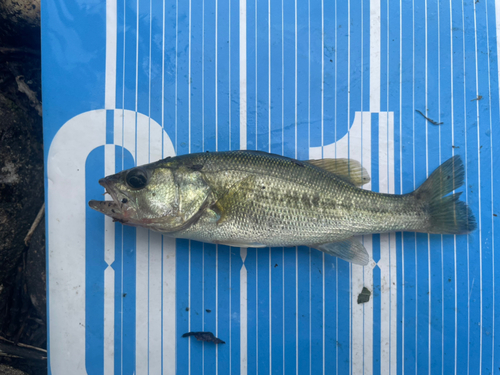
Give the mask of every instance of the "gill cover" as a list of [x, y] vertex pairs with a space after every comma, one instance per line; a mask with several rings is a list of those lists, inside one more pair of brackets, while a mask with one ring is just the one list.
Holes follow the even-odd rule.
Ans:
[[154, 163], [130, 169], [100, 180], [99, 182], [112, 197], [114, 201], [89, 201], [90, 207], [105, 214], [126, 225], [139, 226], [163, 232], [174, 232], [186, 228], [197, 220], [205, 207], [209, 204], [210, 188], [205, 182], [201, 173], [177, 164], [160, 161]]

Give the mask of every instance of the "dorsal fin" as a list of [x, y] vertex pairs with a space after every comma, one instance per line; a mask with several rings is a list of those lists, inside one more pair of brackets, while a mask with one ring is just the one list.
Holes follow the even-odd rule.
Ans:
[[369, 182], [370, 180], [370, 176], [366, 170], [358, 161], [350, 159], [319, 159], [315, 160], [310, 160], [306, 162], [313, 165], [317, 167], [328, 171], [343, 179], [343, 180], [352, 184], [359, 187]]

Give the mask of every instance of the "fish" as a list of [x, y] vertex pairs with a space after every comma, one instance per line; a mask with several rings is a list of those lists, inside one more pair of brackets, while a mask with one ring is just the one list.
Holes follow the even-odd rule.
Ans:
[[245, 248], [309, 246], [357, 265], [368, 266], [370, 258], [359, 237], [363, 235], [405, 231], [440, 234], [468, 234], [476, 228], [476, 222], [473, 214], [465, 202], [458, 200], [462, 192], [454, 192], [464, 184], [464, 165], [459, 155], [454, 156], [438, 167], [419, 188], [410, 193], [397, 195], [373, 192], [361, 187], [371, 180], [366, 170], [358, 161], [350, 159], [299, 160], [259, 151], [235, 151], [196, 153], [167, 158], [102, 178], [98, 182], [113, 199], [108, 201], [89, 200], [89, 206], [123, 224], [150, 229], [171, 237]]

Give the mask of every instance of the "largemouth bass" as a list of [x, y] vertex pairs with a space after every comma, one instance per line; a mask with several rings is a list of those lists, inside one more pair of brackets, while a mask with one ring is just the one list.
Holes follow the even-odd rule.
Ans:
[[315, 248], [353, 263], [367, 266], [369, 257], [365, 248], [354, 236], [397, 231], [408, 231], [443, 234], [466, 234], [476, 228], [474, 216], [464, 202], [458, 200], [461, 193], [449, 194], [464, 183], [464, 166], [459, 156], [455, 156], [445, 162], [414, 192], [402, 195], [377, 193], [359, 188], [369, 180], [367, 172], [358, 162], [346, 159], [330, 159], [303, 161], [257, 151], [233, 151], [229, 152], [202, 153], [171, 157], [103, 178], [99, 182], [112, 197], [112, 201], [89, 201], [90, 207], [126, 225], [145, 227], [174, 237], [239, 247], [287, 247], [303, 245]]

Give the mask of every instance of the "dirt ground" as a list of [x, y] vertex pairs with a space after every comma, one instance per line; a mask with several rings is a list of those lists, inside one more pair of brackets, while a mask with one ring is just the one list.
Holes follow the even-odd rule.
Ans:
[[[43, 144], [42, 119], [40, 30], [38, 17], [38, 25], [24, 22], [21, 11], [8, 12], [4, 9], [8, 2], [0, 0], [0, 274], [0, 374], [47, 374], [46, 348], [47, 344], [45, 280], [45, 228], [43, 219], [35, 228], [33, 224], [44, 203]], [[32, 227], [35, 231], [29, 240], [25, 238]]]

